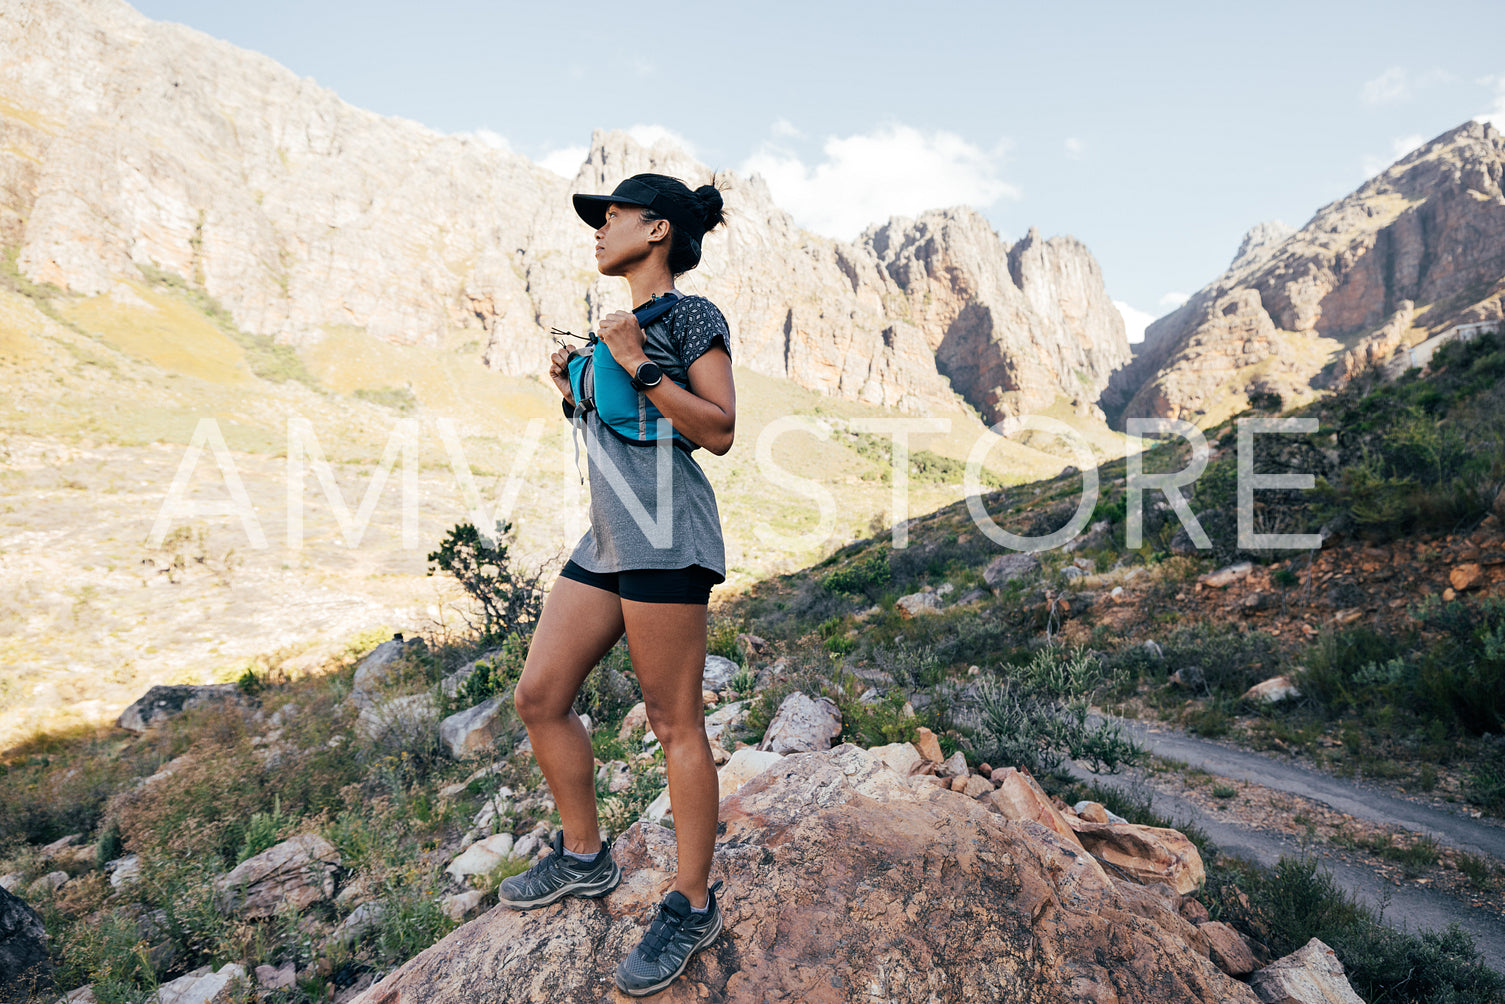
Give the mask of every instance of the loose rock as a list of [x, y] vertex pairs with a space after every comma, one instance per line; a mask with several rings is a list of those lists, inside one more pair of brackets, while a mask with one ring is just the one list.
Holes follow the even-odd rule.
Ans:
[[786, 697], [768, 728], [758, 749], [782, 754], [829, 750], [832, 740], [842, 732], [842, 716], [835, 702], [825, 697], [814, 699], [797, 690]]
[[33, 908], [7, 890], [0, 888], [0, 997], [9, 996], [4, 992], [10, 988], [43, 990], [51, 986], [53, 969], [48, 952], [48, 936], [42, 919]]
[[989, 587], [996, 589], [1014, 580], [1029, 576], [1037, 575], [1041, 569], [1041, 563], [1035, 555], [1027, 553], [1015, 553], [996, 556], [983, 570], [983, 579]]
[[1251, 974], [1248, 986], [1263, 1004], [1363, 1004], [1362, 1000], [1354, 991], [1346, 978], [1344, 968], [1332, 949], [1315, 937], [1302, 948]]
[[1231, 976], [1238, 977], [1246, 976], [1255, 970], [1255, 961], [1250, 949], [1235, 929], [1223, 922], [1204, 922], [1197, 925], [1198, 929], [1208, 941], [1210, 958], [1221, 970]]
[[223, 912], [233, 912], [248, 920], [272, 916], [287, 907], [300, 911], [317, 902], [330, 898], [334, 891], [333, 873], [341, 862], [339, 852], [325, 839], [315, 834], [301, 834], [281, 843], [243, 862], [230, 872], [216, 879], [214, 884], [220, 895], [220, 906]]
[[507, 732], [512, 717], [508, 714], [512, 692], [508, 690], [478, 705], [445, 718], [440, 726], [440, 738], [450, 756], [457, 760], [476, 755], [488, 749]]
[[125, 709], [117, 720], [118, 727], [140, 733], [151, 727], [176, 717], [189, 710], [213, 705], [230, 706], [249, 706], [250, 702], [234, 683], [220, 685], [198, 686], [181, 685], [173, 686], [159, 685], [151, 687], [142, 697]]
[[1299, 697], [1300, 691], [1289, 676], [1282, 675], [1261, 682], [1250, 688], [1242, 695], [1242, 699], [1253, 702], [1268, 704]]

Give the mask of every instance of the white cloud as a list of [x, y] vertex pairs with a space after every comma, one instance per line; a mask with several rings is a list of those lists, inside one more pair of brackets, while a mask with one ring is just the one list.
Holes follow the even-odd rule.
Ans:
[[800, 138], [803, 134], [791, 121], [786, 118], [781, 117], [772, 124], [770, 130], [771, 134], [777, 137], [790, 138]]
[[584, 146], [570, 146], [554, 150], [546, 154], [538, 161], [539, 165], [567, 179], [573, 179], [588, 155], [588, 149]]
[[1435, 85], [1453, 82], [1458, 79], [1456, 75], [1448, 71], [1436, 68], [1419, 73], [1414, 73], [1396, 65], [1363, 84], [1360, 95], [1365, 104], [1373, 106], [1400, 103], [1412, 99], [1418, 91]]
[[1474, 117], [1475, 121], [1489, 123], [1498, 129], [1505, 130], [1505, 74], [1494, 77], [1487, 77], [1479, 82], [1494, 88], [1493, 104], [1489, 111]]
[[1129, 343], [1135, 344], [1143, 341], [1145, 334], [1145, 328], [1156, 319], [1154, 315], [1137, 309], [1125, 302], [1114, 300], [1113, 304], [1118, 310], [1123, 319]]
[[664, 126], [657, 124], [636, 124], [625, 130], [633, 139], [644, 147], [652, 147], [661, 143], [678, 148], [691, 157], [695, 156], [695, 148], [688, 139]]
[[1067, 137], [1064, 142], [1064, 146], [1066, 154], [1069, 159], [1077, 160], [1081, 158], [1085, 152], [1086, 146], [1084, 142], [1080, 139], [1075, 137]]
[[1361, 90], [1361, 98], [1365, 104], [1376, 105], [1397, 102], [1410, 97], [1411, 87], [1407, 71], [1401, 67], [1390, 67], [1377, 77], [1365, 82]]
[[1160, 297], [1158, 304], [1167, 311], [1177, 309], [1189, 300], [1189, 295], [1178, 291], [1169, 291]]
[[1366, 155], [1362, 160], [1362, 167], [1365, 179], [1371, 178], [1381, 173], [1394, 163], [1421, 146], [1425, 142], [1425, 138], [1419, 134], [1409, 134], [1404, 136], [1394, 138], [1391, 142], [1390, 155], [1388, 159], [1372, 155]]
[[987, 151], [950, 132], [926, 132], [896, 123], [865, 134], [828, 138], [823, 145], [824, 160], [810, 167], [790, 150], [767, 144], [741, 166], [745, 173], [763, 175], [777, 203], [789, 211], [802, 226], [829, 236], [850, 240], [867, 226], [895, 215], [915, 215], [925, 210], [963, 204], [985, 207], [1002, 198], [1018, 199], [1018, 190], [998, 176], [1004, 143]]

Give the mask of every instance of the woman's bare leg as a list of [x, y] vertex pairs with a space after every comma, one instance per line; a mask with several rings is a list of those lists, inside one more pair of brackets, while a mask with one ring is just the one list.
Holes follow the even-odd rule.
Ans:
[[594, 758], [590, 738], [571, 706], [586, 676], [622, 635], [624, 628], [622, 603], [615, 593], [562, 577], [557, 580], [546, 601], [530, 645], [524, 671], [514, 693], [515, 706], [528, 731], [533, 750], [560, 813], [566, 849], [583, 854], [595, 853], [601, 845], [595, 795]]
[[713, 856], [718, 817], [718, 779], [706, 735], [701, 685], [706, 655], [707, 606], [692, 604], [663, 604], [621, 600], [621, 606], [633, 667], [641, 686], [651, 729], [665, 751], [677, 847], [678, 870], [674, 886], [698, 909], [706, 905], [708, 876]]

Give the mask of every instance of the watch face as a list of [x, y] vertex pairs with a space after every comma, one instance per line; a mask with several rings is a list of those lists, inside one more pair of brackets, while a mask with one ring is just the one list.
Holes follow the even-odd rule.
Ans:
[[652, 361], [648, 361], [639, 366], [632, 382], [640, 389], [656, 386], [662, 380], [662, 372], [660, 367]]

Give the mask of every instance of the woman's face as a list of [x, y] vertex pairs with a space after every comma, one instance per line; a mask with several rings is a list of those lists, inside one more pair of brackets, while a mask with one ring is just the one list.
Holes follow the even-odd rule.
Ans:
[[623, 276], [648, 257], [656, 242], [667, 233], [668, 222], [660, 220], [644, 222], [640, 207], [611, 204], [607, 209], [604, 222], [595, 234], [595, 256], [599, 273], [610, 276]]

